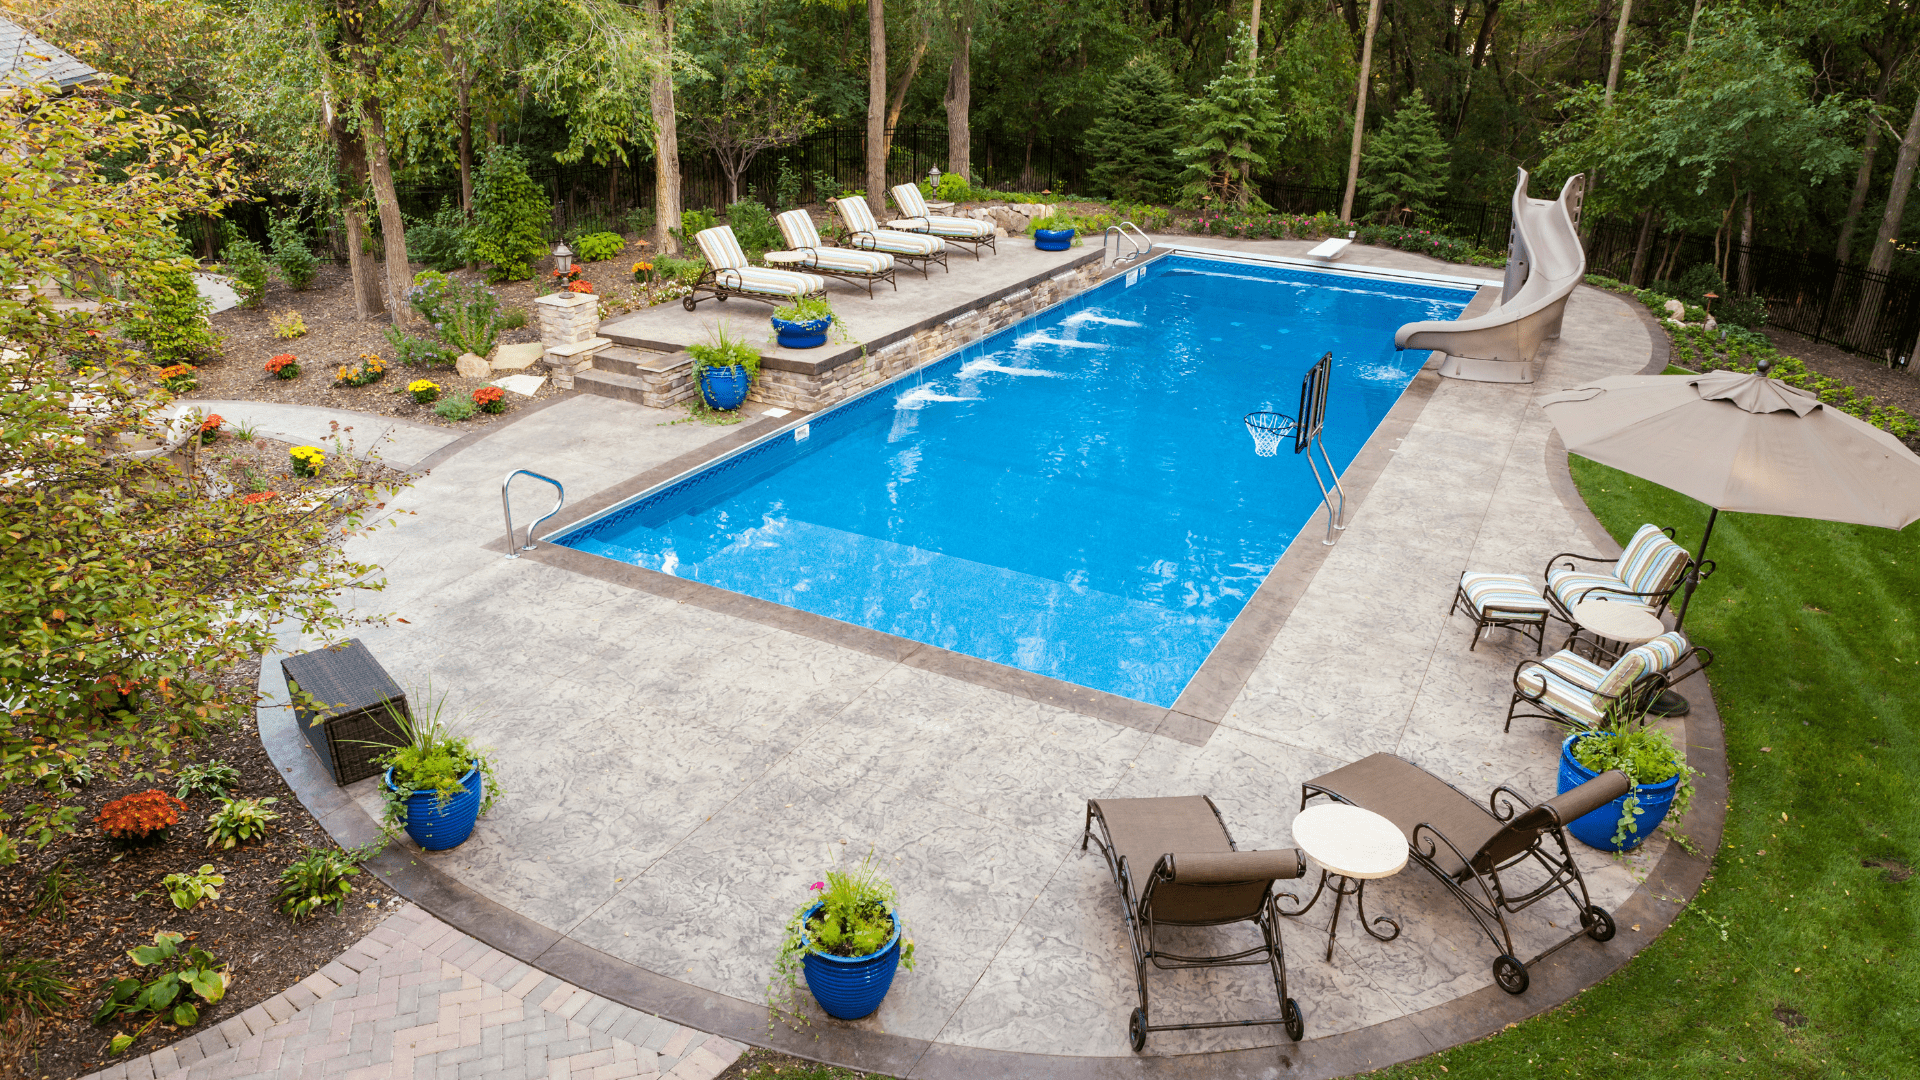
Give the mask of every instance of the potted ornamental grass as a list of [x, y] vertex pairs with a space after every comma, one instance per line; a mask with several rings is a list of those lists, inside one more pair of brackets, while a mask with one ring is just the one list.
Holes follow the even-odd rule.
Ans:
[[1644, 710], [1615, 709], [1600, 727], [1574, 733], [1563, 741], [1557, 789], [1562, 794], [1612, 768], [1622, 771], [1633, 785], [1626, 795], [1568, 824], [1567, 830], [1588, 846], [1607, 851], [1629, 851], [1640, 847], [1670, 814], [1676, 819], [1685, 816], [1694, 792], [1693, 778], [1698, 772], [1687, 764], [1683, 748], [1663, 729], [1646, 726]]
[[1055, 213], [1046, 217], [1034, 219], [1031, 224], [1036, 249], [1050, 251], [1065, 251], [1076, 242], [1076, 229], [1073, 219], [1067, 214]]
[[804, 974], [809, 991], [829, 1017], [854, 1021], [876, 1012], [900, 967], [914, 968], [914, 946], [897, 911], [895, 887], [875, 868], [871, 852], [852, 870], [834, 870], [809, 886], [809, 895], [787, 923], [769, 987], [768, 1006], [773, 1020], [785, 1014], [792, 1023], [803, 1020], [792, 1004], [800, 976]]
[[492, 750], [476, 745], [471, 737], [461, 732], [462, 720], [447, 715], [445, 695], [434, 699], [430, 689], [424, 696], [429, 703], [419, 716], [388, 703], [387, 715], [399, 743], [363, 743], [386, 749], [375, 760], [385, 767], [381, 781], [387, 832], [402, 829], [425, 851], [452, 849], [469, 838], [476, 823], [505, 793], [495, 774]]
[[736, 410], [743, 404], [759, 369], [760, 357], [756, 349], [743, 338], [730, 337], [724, 323], [715, 328], [710, 343], [689, 345], [687, 350], [692, 358], [692, 370], [703, 400], [708, 408], [723, 411]]
[[781, 348], [808, 349], [824, 346], [830, 331], [835, 331], [840, 338], [846, 337], [846, 329], [828, 301], [823, 298], [802, 297], [773, 311], [771, 319], [777, 343]]

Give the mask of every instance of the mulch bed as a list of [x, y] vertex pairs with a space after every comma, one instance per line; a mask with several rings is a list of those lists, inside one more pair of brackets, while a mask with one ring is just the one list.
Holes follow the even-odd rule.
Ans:
[[[174, 779], [162, 771], [151, 781], [98, 779], [70, 798], [81, 808], [78, 830], [0, 870], [0, 948], [8, 957], [53, 958], [80, 989], [68, 1014], [46, 1021], [22, 1061], [19, 1075], [57, 1080], [78, 1077], [110, 1065], [109, 1042], [117, 1031], [133, 1032], [139, 1026], [124, 1019], [95, 1027], [90, 1021], [112, 980], [137, 972], [126, 951], [151, 942], [156, 931], [176, 931], [230, 965], [231, 984], [223, 1000], [203, 1012], [198, 1025], [183, 1030], [159, 1023], [124, 1055], [136, 1058], [216, 1025], [311, 975], [378, 924], [398, 898], [368, 871], [358, 875], [342, 915], [328, 909], [296, 923], [276, 909], [279, 873], [309, 846], [334, 846], [283, 781], [249, 722], [182, 747], [180, 762], [220, 759], [240, 771], [234, 797], [274, 797], [279, 819], [265, 839], [221, 852], [205, 847], [204, 820], [217, 804], [200, 795], [187, 800], [187, 810], [159, 844], [123, 849], [96, 831], [91, 820], [104, 803], [153, 787], [173, 793]], [[208, 862], [226, 878], [218, 901], [204, 900], [194, 911], [179, 911], [159, 886], [162, 876], [195, 869]], [[26, 916], [47, 872], [62, 860], [81, 881], [64, 920]], [[32, 788], [17, 788], [0, 800], [9, 813], [45, 795]], [[252, 684], [259, 668], [254, 662], [229, 671], [228, 678]]]
[[1831, 345], [1816, 342], [1791, 332], [1768, 327], [1765, 332], [1778, 350], [1801, 360], [1820, 374], [1846, 382], [1860, 393], [1872, 396], [1879, 404], [1896, 406], [1920, 417], [1920, 375], [1914, 374], [1911, 367], [1905, 372], [1893, 369], [1885, 362], [1848, 352]]

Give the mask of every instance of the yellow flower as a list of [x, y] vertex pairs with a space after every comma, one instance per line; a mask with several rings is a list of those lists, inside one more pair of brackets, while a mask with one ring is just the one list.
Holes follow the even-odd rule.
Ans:
[[437, 384], [427, 379], [419, 379], [409, 384], [407, 388], [409, 392], [415, 393], [440, 389]]

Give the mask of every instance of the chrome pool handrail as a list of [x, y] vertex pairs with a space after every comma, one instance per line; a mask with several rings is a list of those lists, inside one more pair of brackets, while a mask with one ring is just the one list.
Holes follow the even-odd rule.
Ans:
[[[1130, 221], [1124, 221], [1107, 228], [1103, 234], [1103, 266], [1118, 265], [1131, 262], [1153, 251], [1153, 243], [1139, 227]], [[1125, 240], [1133, 247], [1132, 251], [1122, 256], [1118, 240]], [[1108, 238], [1117, 238], [1112, 246], [1112, 258], [1108, 256]], [[1136, 240], [1126, 232], [1131, 229], [1140, 239]], [[1141, 246], [1140, 241], [1145, 241], [1145, 247]]]
[[[506, 526], [507, 558], [518, 558], [520, 551], [532, 549], [535, 545], [534, 536], [537, 526], [557, 514], [564, 505], [565, 499], [564, 485], [546, 476], [524, 469], [518, 469], [508, 474], [502, 483], [502, 503]], [[537, 519], [528, 527], [526, 543], [516, 549], [515, 542], [515, 530], [512, 524], [509, 490], [511, 482], [517, 475], [527, 475], [556, 487], [559, 497], [555, 507], [546, 514]]]

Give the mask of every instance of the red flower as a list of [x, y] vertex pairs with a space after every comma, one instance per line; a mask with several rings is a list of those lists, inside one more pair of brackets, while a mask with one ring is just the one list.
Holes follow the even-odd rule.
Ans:
[[588, 281], [581, 280], [570, 282], [567, 287], [569, 291], [581, 294], [591, 294], [595, 291], [592, 283]]
[[475, 390], [472, 394], [472, 400], [477, 405], [483, 405], [498, 401], [503, 397], [504, 392], [502, 388], [494, 386], [488, 386]]
[[266, 491], [244, 495], [241, 500], [243, 504], [254, 505], [266, 502], [276, 497], [278, 493], [274, 491]]
[[219, 414], [214, 414], [207, 417], [200, 426], [199, 431], [203, 434], [218, 431], [224, 423], [223, 419]]

